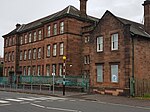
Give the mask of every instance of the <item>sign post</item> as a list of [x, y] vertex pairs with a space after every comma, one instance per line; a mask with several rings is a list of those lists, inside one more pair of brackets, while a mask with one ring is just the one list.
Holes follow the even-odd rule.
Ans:
[[65, 96], [65, 81], [66, 69], [66, 56], [63, 56], [63, 96]]
[[54, 80], [55, 74], [56, 73], [52, 73], [53, 79], [53, 95], [54, 93], [54, 84], [55, 78]]

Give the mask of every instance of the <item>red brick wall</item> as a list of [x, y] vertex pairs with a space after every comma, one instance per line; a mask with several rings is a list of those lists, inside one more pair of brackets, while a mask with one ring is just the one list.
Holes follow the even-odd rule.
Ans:
[[[124, 25], [116, 19], [116, 18], [109, 13], [106, 13], [99, 24], [95, 30], [92, 34], [92, 37], [94, 37], [91, 41], [91, 50], [90, 48], [91, 56], [90, 72], [91, 80], [91, 86], [95, 88], [122, 88], [120, 89], [128, 88], [129, 78], [129, 77], [131, 70], [131, 56], [130, 52], [131, 46], [131, 39], [129, 33], [129, 29], [122, 26]], [[111, 69], [110, 67], [112, 63], [116, 63], [119, 65], [119, 69], [118, 73], [119, 77], [119, 82], [117, 83], [112, 83], [111, 80]], [[114, 33], [118, 33], [119, 37], [119, 50], [115, 51], [111, 51], [111, 35]], [[104, 82], [102, 83], [98, 83], [97, 80], [97, 75], [96, 64], [103, 64], [104, 68], [104, 73], [103, 71], [104, 78]], [[103, 46], [104, 50], [101, 52], [97, 53], [96, 50], [96, 37], [98, 37], [99, 36], [103, 36], [103, 41], [104, 39]], [[125, 59], [128, 58], [128, 60]]]
[[134, 54], [135, 52], [134, 61], [134, 67], [135, 65], [134, 70], [135, 72], [134, 73], [136, 78], [145, 79], [150, 79], [150, 39], [142, 38], [143, 37], [138, 37], [134, 39]]

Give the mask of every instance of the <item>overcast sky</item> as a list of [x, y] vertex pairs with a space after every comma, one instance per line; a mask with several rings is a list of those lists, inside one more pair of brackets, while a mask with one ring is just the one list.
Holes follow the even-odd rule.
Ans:
[[[25, 24], [33, 21], [40, 18], [47, 16], [63, 9], [69, 5], [72, 5], [79, 9], [79, 0], [0, 0], [0, 56], [3, 56], [3, 40], [2, 35], [6, 34], [15, 28], [16, 23]], [[143, 5], [144, 1], [145, 0], [88, 0], [87, 5], [87, 11], [88, 15], [94, 16], [98, 18], [102, 18], [101, 17], [105, 12], [107, 10], [111, 11], [111, 12], [117, 16], [121, 17], [134, 21], [141, 23], [143, 20], [143, 15], [144, 15], [142, 3]]]

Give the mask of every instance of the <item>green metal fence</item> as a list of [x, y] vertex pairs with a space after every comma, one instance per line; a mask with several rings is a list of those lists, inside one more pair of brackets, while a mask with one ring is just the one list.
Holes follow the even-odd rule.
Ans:
[[[37, 85], [52, 85], [53, 83], [53, 76], [18, 76], [14, 75], [10, 77], [0, 77], [0, 85], [6, 84], [10, 85], [9, 84], [11, 85], [20, 84]], [[66, 76], [65, 79], [65, 85], [68, 86], [80, 87], [84, 89], [84, 91], [88, 91], [89, 87], [89, 79], [85, 78], [81, 76]], [[61, 85], [59, 86], [61, 86], [63, 82], [63, 77], [55, 76], [54, 79], [54, 84], [57, 86]]]

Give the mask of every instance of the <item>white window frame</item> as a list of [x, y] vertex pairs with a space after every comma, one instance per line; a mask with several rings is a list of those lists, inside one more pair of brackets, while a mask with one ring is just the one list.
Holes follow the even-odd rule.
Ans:
[[119, 65], [118, 64], [114, 64], [112, 65], [111, 66], [111, 82], [114, 83], [118, 83], [118, 82], [119, 77], [118, 79], [119, 74], [118, 76], [119, 70]]
[[32, 67], [28, 66], [28, 76], [32, 75], [31, 74], [31, 68]]
[[21, 36], [20, 39], [20, 43], [22, 46], [23, 42], [23, 36]]
[[101, 36], [99, 37], [97, 37], [97, 52], [102, 52], [103, 50], [103, 37]]
[[41, 74], [41, 66], [39, 66], [41, 65], [37, 66], [37, 75], [40, 76]]
[[12, 61], [14, 61], [14, 50], [12, 53]]
[[51, 25], [47, 26], [47, 35], [48, 37], [51, 36], [51, 26], [49, 26]]
[[33, 34], [29, 33], [29, 43], [33, 42], [32, 41], [32, 35]]
[[28, 38], [26, 33], [25, 38], [25, 44], [27, 44], [27, 38]]
[[57, 44], [54, 44], [53, 47], [53, 56], [56, 56], [57, 54]]
[[103, 82], [103, 76], [104, 78], [103, 73], [103, 65], [102, 64], [98, 64], [97, 67], [97, 82]]
[[12, 40], [10, 36], [9, 41], [9, 46], [13, 45], [12, 44]]
[[53, 34], [56, 35], [57, 35], [57, 23], [54, 24]]
[[41, 48], [38, 48], [38, 59], [42, 58], [41, 57]]
[[28, 51], [28, 58], [30, 61], [32, 53], [31, 49], [30, 48]]
[[26, 66], [24, 66], [23, 69], [23, 75], [26, 76], [27, 74], [26, 70]]
[[119, 46], [118, 45], [118, 33], [114, 33], [116, 34], [112, 34], [111, 37], [111, 50], [118, 50]]
[[35, 76], [36, 74], [36, 66], [32, 66], [32, 75]]
[[50, 76], [50, 65], [46, 65], [46, 75], [49, 76]]
[[53, 72], [56, 76], [56, 64], [52, 64], [52, 74]]
[[10, 51], [8, 55], [10, 55], [8, 57], [8, 61], [11, 61], [11, 53]]
[[35, 30], [34, 35], [34, 43], [36, 41], [37, 35]]
[[36, 48], [34, 48], [33, 51], [33, 58], [35, 61], [36, 57]]
[[24, 54], [24, 60], [28, 59], [27, 58], [27, 51], [25, 49]]
[[85, 55], [84, 58], [84, 64], [90, 64], [90, 56], [89, 55]]
[[64, 22], [61, 22], [60, 25], [60, 34], [64, 33]]
[[62, 76], [63, 74], [63, 64], [59, 64], [59, 76]]
[[51, 49], [51, 46], [49, 45], [47, 45], [47, 57], [50, 57], [51, 51], [50, 53]]
[[88, 43], [90, 40], [90, 36], [86, 36], [84, 41], [86, 42], [84, 43]]
[[40, 29], [38, 32], [38, 40], [41, 40], [42, 38], [42, 31]]
[[60, 43], [60, 55], [64, 55], [64, 43]]
[[22, 57], [23, 53], [24, 52], [20, 51], [20, 60], [22, 60]]

